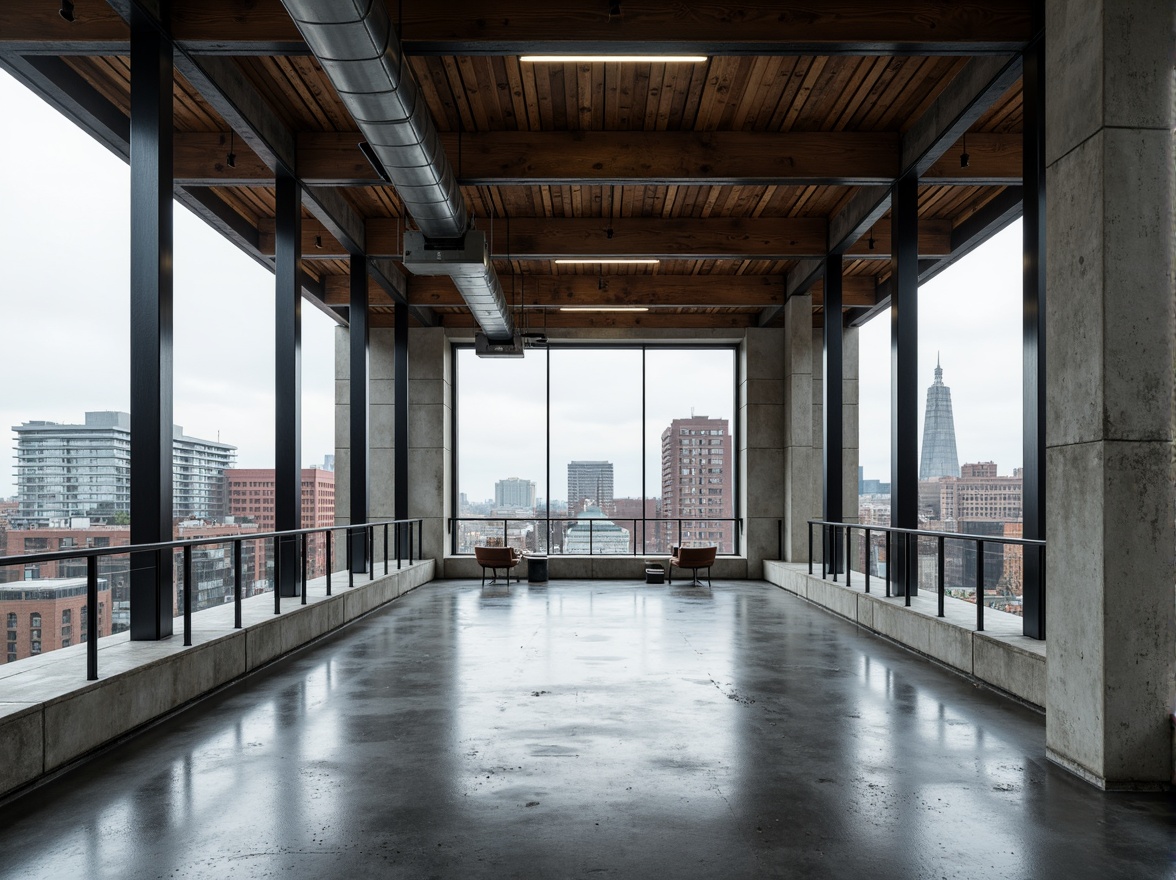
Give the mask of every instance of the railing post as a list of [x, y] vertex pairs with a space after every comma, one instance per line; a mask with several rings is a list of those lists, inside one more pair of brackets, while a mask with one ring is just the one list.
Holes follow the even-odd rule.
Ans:
[[945, 611], [944, 607], [945, 603], [945, 538], [941, 536], [937, 538], [938, 600], [938, 617], [944, 617]]
[[[502, 545], [504, 548], [508, 546], [508, 521], [505, 517], [503, 520], [503, 543]], [[411, 540], [411, 531], [410, 532], [410, 542]]]
[[984, 610], [983, 606], [984, 590], [984, 541], [979, 539], [976, 543], [977, 550], [976, 559], [976, 576], [975, 581], [977, 612], [977, 632], [984, 631]]
[[374, 554], [374, 526], [369, 525], [365, 529], [365, 538], [368, 561], [368, 567], [369, 581], [374, 579], [375, 575]]
[[353, 544], [355, 537], [353, 528], [350, 524], [346, 529], [348, 584], [348, 588], [354, 588], [354, 559]]
[[301, 539], [301, 554], [302, 558], [301, 571], [301, 604], [306, 606], [307, 602], [308, 568], [308, 533], [303, 532]]
[[333, 530], [329, 529], [326, 532], [325, 564], [326, 562], [326, 596], [332, 596], [332, 582], [331, 578], [332, 566], [332, 538]]
[[183, 548], [184, 603], [183, 607], [184, 619], [184, 646], [191, 646], [192, 588], [192, 548], [191, 544], [185, 544]]
[[908, 608], [911, 604], [912, 574], [914, 567], [912, 560], [912, 537], [915, 537], [914, 544], [917, 553], [917, 537], [912, 535], [908, 532], [904, 532], [903, 554], [904, 564], [902, 573], [904, 577], [904, 605]]
[[825, 551], [822, 556], [828, 556], [829, 569], [834, 583], [838, 582], [837, 560], [837, 546], [839, 531], [838, 526], [834, 525], [827, 528], [827, 538], [825, 544]]
[[273, 540], [274, 566], [273, 591], [274, 597], [274, 611], [275, 615], [280, 614], [281, 609], [280, 602], [281, 597], [279, 587], [281, 580], [280, 545], [280, 536], [275, 536]]
[[845, 552], [846, 574], [846, 586], [851, 586], [851, 570], [852, 566], [851, 559], [851, 552], [852, 534], [850, 525], [846, 525], [844, 529]]
[[813, 573], [813, 524], [811, 520], [807, 521], [808, 553], [808, 573], [811, 577]]
[[[423, 558], [423, 519], [419, 519], [417, 522], [417, 539], [416, 558], [420, 559]], [[410, 565], [413, 565], [414, 559], [411, 547], [410, 548]]]
[[242, 628], [242, 539], [238, 539], [233, 542], [234, 586], [234, 628], [238, 629]]
[[87, 679], [93, 681], [98, 679], [98, 655], [97, 651], [99, 634], [97, 607], [98, 603], [97, 572], [97, 557], [92, 555], [87, 558], [87, 632]]
[[402, 546], [401, 523], [398, 521], [394, 523], [394, 542], [396, 546], [397, 560], [397, 569], [400, 570], [402, 566]]
[[871, 530], [867, 527], [864, 532], [865, 540], [865, 552], [864, 556], [865, 576], [865, 593], [870, 594], [871, 564], [870, 556], [871, 552]]
[[892, 531], [888, 528], [885, 533], [886, 537], [885, 541], [886, 553], [886, 584], [885, 595], [888, 599], [892, 594], [892, 583], [891, 579], [892, 571]]
[[389, 533], [388, 524], [386, 521], [383, 525], [383, 552], [384, 574], [386, 577], [389, 572], [388, 549], [388, 541]]

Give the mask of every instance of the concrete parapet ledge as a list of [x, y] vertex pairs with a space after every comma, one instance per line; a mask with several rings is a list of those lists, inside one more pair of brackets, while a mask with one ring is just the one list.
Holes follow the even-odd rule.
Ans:
[[99, 681], [86, 681], [86, 647], [85, 643], [0, 666], [0, 798], [17, 792], [147, 724], [327, 634], [433, 579], [436, 563], [428, 558], [368, 581], [367, 575], [357, 575], [355, 588], [348, 588], [346, 572], [332, 575], [333, 596], [326, 596], [326, 577], [309, 582], [306, 606], [296, 597], [282, 599], [282, 613], [275, 616], [273, 593], [254, 596], [242, 601], [242, 629], [234, 629], [232, 603], [192, 614], [192, 647], [183, 646], [182, 621], [177, 618], [175, 635], [161, 641], [131, 641], [127, 632], [99, 639]]
[[945, 599], [945, 617], [937, 618], [937, 597], [933, 592], [913, 596], [911, 607], [905, 606], [903, 597], [886, 598], [884, 580], [875, 577], [870, 594], [864, 592], [864, 575], [854, 572], [852, 587], [807, 573], [807, 564], [764, 561], [765, 580], [1032, 705], [1044, 709], [1046, 698], [1046, 643], [1023, 636], [1021, 617], [1000, 611], [985, 609], [985, 632], [975, 632], [976, 606], [953, 597]]

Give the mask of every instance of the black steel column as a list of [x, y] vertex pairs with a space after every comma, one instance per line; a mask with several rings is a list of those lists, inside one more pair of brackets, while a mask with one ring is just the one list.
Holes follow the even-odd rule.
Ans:
[[[301, 202], [300, 185], [295, 177], [280, 171], [276, 176], [276, 235], [275, 258], [276, 269], [275, 358], [275, 527], [279, 531], [301, 528], [301, 420], [300, 416], [301, 390], [301, 293], [299, 279], [301, 232]], [[299, 595], [298, 573], [300, 568], [297, 539], [291, 538], [280, 542], [280, 596]]]
[[[350, 262], [349, 358], [350, 460], [350, 523], [356, 525], [368, 522], [370, 490], [369, 475], [369, 369], [368, 268], [366, 255], [351, 255]], [[352, 533], [351, 571], [361, 573], [367, 570], [366, 544], [362, 533]]]
[[[823, 416], [823, 519], [832, 522], [843, 521], [843, 323], [842, 316], [843, 260], [840, 254], [831, 254], [826, 259], [824, 286], [824, 300], [822, 408]], [[840, 571], [842, 543], [837, 530], [826, 530], [823, 545], [824, 558], [834, 574]]]
[[[918, 177], [911, 173], [899, 179], [893, 188], [891, 210], [892, 248], [891, 347], [891, 521], [895, 527], [916, 528], [918, 524], [918, 309]], [[899, 540], [892, 543], [894, 558], [891, 565], [891, 578], [897, 595], [905, 595], [907, 565], [917, 565], [917, 557], [907, 560], [904, 549], [906, 542]], [[912, 596], [917, 593], [917, 576], [910, 579]]]
[[[172, 340], [173, 318], [173, 225], [172, 202], [173, 156], [173, 75], [172, 46], [148, 14], [131, 5], [131, 331], [130, 338], [131, 430], [130, 483], [130, 543], [135, 544], [171, 541], [173, 536], [173, 361]], [[132, 555], [130, 591], [130, 637], [135, 640], [156, 640], [173, 634], [172, 566], [170, 553]]]
[[[394, 519], [406, 519], [409, 515], [409, 311], [407, 302], [396, 301], [394, 318], [394, 378], [395, 394], [394, 429]], [[401, 530], [402, 536], [402, 553], [407, 555], [409, 542], [411, 538], [411, 529], [405, 528]]]
[[[1042, 3], [1034, 3], [1034, 37], [1024, 53], [1023, 92], [1024, 133], [1023, 140], [1023, 521], [1024, 538], [1045, 539], [1045, 426], [1046, 335], [1045, 330], [1045, 198], [1044, 103], [1045, 95], [1043, 21]], [[1046, 617], [1043, 559], [1037, 551], [1023, 548], [1023, 634], [1032, 638], [1045, 639]]]

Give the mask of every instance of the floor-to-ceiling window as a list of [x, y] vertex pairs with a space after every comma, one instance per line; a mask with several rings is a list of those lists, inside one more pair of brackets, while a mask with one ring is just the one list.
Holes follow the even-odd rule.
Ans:
[[582, 555], [616, 554], [667, 555], [674, 545], [716, 545], [724, 555], [739, 552], [735, 500], [738, 485], [735, 429], [735, 346], [565, 345], [529, 349], [524, 358], [480, 359], [470, 347], [455, 348], [456, 403], [455, 432], [456, 455], [454, 553], [471, 553], [476, 545], [507, 545], [528, 551]]

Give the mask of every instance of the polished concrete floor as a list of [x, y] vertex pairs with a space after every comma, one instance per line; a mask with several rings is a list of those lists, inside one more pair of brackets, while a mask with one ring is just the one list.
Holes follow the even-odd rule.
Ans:
[[475, 581], [430, 584], [344, 630], [234, 686], [0, 810], [0, 876], [17, 878], [571, 878], [603, 876], [645, 878], [1143, 878], [1176, 877], [1176, 812], [1168, 795], [1104, 795], [1045, 762], [1042, 716], [761, 582], [715, 583], [713, 590], [616, 582], [565, 582], [480, 589]]

